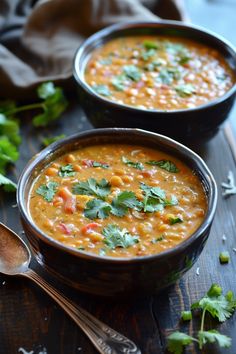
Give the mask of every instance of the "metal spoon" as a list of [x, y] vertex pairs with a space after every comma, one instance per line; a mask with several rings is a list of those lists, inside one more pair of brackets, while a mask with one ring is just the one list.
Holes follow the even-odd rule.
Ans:
[[141, 352], [137, 346], [130, 340], [106, 325], [94, 317], [86, 311], [73, 303], [55, 289], [29, 267], [31, 256], [30, 250], [17, 234], [0, 222], [0, 273], [10, 275], [23, 276], [32, 280], [38, 285], [52, 298], [56, 301], [59, 306], [65, 310], [65, 311], [85, 333], [99, 352], [103, 354], [119, 354], [123, 353], [130, 354], [141, 354]]

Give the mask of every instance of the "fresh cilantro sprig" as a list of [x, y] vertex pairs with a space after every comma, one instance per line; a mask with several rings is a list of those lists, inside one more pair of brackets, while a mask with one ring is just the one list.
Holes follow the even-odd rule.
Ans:
[[213, 284], [205, 296], [197, 302], [190, 307], [193, 309], [200, 309], [202, 312], [200, 329], [197, 334], [197, 337], [193, 337], [181, 332], [177, 331], [168, 336], [167, 343], [168, 350], [172, 353], [177, 354], [182, 354], [184, 347], [194, 342], [198, 342], [199, 349], [202, 349], [205, 344], [210, 343], [217, 343], [221, 347], [228, 348], [231, 344], [231, 338], [224, 335], [215, 330], [204, 330], [205, 321], [205, 317], [207, 313], [218, 320], [219, 322], [223, 322], [227, 320], [234, 313], [236, 306], [236, 299], [231, 290], [224, 297], [221, 287], [217, 284]]
[[125, 248], [127, 248], [139, 242], [139, 236], [137, 235], [132, 236], [127, 230], [126, 228], [122, 229], [117, 225], [109, 224], [102, 230], [102, 234], [105, 236], [104, 241], [105, 245], [110, 249], [114, 249], [118, 247]]
[[9, 191], [14, 189], [15, 184], [4, 176], [6, 173], [6, 168], [8, 164], [17, 162], [19, 156], [19, 152], [18, 147], [21, 141], [19, 126], [19, 122], [15, 117], [15, 115], [24, 111], [32, 110], [36, 111], [40, 109], [44, 112], [35, 116], [33, 120], [34, 126], [44, 126], [58, 118], [68, 105], [65, 97], [61, 88], [57, 87], [56, 88], [52, 82], [48, 82], [40, 85], [37, 90], [38, 96], [42, 101], [27, 105], [17, 106], [15, 102], [8, 100], [0, 102], [0, 175], [1, 181], [0, 185], [6, 186], [5, 190]]
[[0, 103], [0, 174], [5, 175], [6, 171], [6, 168], [9, 163], [13, 163], [17, 160], [19, 156], [18, 147], [21, 141], [19, 129], [19, 122], [11, 116], [7, 117], [5, 114], [5, 111], [14, 107], [13, 103], [5, 102], [2, 106]]
[[42, 139], [42, 143], [45, 147], [53, 143], [62, 139], [66, 136], [65, 134], [61, 134], [59, 135], [50, 137], [46, 137]]
[[16, 184], [6, 177], [1, 174], [0, 175], [0, 186], [3, 186], [3, 189], [7, 192], [12, 192], [16, 190], [17, 186]]
[[36, 103], [21, 106], [17, 107], [17, 106], [13, 107], [9, 110], [4, 112], [5, 117], [11, 116], [24, 111], [42, 109], [43, 113], [36, 115], [33, 119], [33, 125], [37, 127], [45, 126], [59, 118], [64, 111], [67, 107], [68, 103], [64, 95], [62, 88], [54, 86], [53, 82], [47, 82], [40, 85], [37, 90], [37, 94], [41, 101]]
[[157, 166], [169, 172], [174, 173], [178, 173], [179, 171], [179, 170], [175, 164], [172, 161], [168, 160], [151, 160], [145, 163], [152, 166]]
[[56, 182], [50, 181], [46, 184], [44, 184], [39, 187], [36, 191], [36, 193], [42, 196], [47, 202], [51, 202], [53, 199], [53, 198], [57, 191], [58, 183]]
[[143, 164], [139, 162], [134, 162], [130, 160], [129, 161], [126, 157], [122, 156], [122, 162], [128, 166], [131, 167], [133, 167], [139, 170], [143, 170], [144, 168]]
[[96, 181], [97, 180], [93, 178], [89, 178], [88, 181], [75, 183], [72, 188], [72, 190], [73, 194], [94, 196], [103, 200], [105, 199], [105, 198], [110, 192], [111, 185], [110, 184], [107, 180], [103, 178], [100, 182]]

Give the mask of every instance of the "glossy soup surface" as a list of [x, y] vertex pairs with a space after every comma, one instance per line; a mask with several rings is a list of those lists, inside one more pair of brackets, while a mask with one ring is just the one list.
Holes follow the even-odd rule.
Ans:
[[197, 176], [184, 164], [179, 160], [160, 151], [140, 146], [107, 144], [87, 147], [74, 151], [59, 158], [44, 169], [36, 180], [31, 191], [29, 201], [29, 208], [33, 221], [44, 233], [68, 246], [87, 252], [116, 257], [132, 257], [158, 253], [173, 247], [189, 237], [202, 223], [207, 207], [206, 197], [202, 186]]
[[235, 84], [235, 75], [221, 54], [214, 49], [190, 40], [181, 38], [148, 36], [137, 36], [135, 37], [124, 37], [110, 41], [93, 52], [85, 70], [85, 80], [93, 89], [96, 93], [110, 100], [123, 104], [149, 110], [172, 110], [192, 108], [202, 105], [223, 95]]

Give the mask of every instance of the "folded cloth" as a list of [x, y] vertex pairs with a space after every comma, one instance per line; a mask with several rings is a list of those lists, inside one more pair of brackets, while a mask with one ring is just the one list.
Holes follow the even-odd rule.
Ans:
[[116, 23], [130, 20], [151, 21], [158, 20], [157, 14], [165, 18], [180, 20], [185, 19], [185, 13], [182, 4], [182, 0], [45, 0], [41, 1], [25, 0], [1, 0], [0, 5], [0, 98], [31, 99], [35, 93], [34, 87], [42, 82], [53, 81], [67, 88], [72, 88], [72, 63], [75, 52], [82, 40], [103, 27]]

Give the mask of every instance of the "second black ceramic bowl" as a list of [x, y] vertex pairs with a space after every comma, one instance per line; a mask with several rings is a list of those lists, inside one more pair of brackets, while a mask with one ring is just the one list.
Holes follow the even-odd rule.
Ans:
[[[208, 237], [216, 208], [217, 196], [216, 184], [211, 173], [201, 158], [189, 149], [182, 145], [166, 137], [153, 133], [135, 129], [113, 129], [100, 129], [88, 131], [66, 138], [49, 146], [28, 163], [21, 175], [18, 186], [17, 197], [21, 218], [25, 232], [37, 260], [53, 275], [65, 283], [75, 288], [88, 293], [106, 296], [123, 296], [153, 294], [173, 283], [192, 266], [199, 256]], [[41, 231], [33, 222], [28, 209], [28, 202], [30, 190], [35, 179], [41, 172], [43, 168], [56, 158], [67, 152], [87, 146], [104, 143], [123, 143], [147, 146], [164, 151], [182, 160], [196, 173], [201, 181], [207, 197], [208, 206], [206, 214], [202, 224], [189, 238], [175, 247], [159, 254], [129, 258], [115, 258], [86, 253], [70, 247], [65, 246]]]
[[233, 70], [236, 71], [236, 51], [228, 42], [219, 36], [211, 32], [197, 26], [174, 21], [162, 21], [160, 22], [149, 22], [141, 23], [133, 22], [114, 25], [106, 28], [98, 32], [90, 37], [80, 46], [75, 55], [74, 66], [74, 76], [78, 84], [78, 90], [80, 102], [88, 118], [95, 127], [127, 127], [140, 128], [153, 131], [174, 138], [187, 144], [206, 140], [213, 136], [218, 131], [219, 127], [227, 117], [233, 105], [236, 92], [236, 84], [227, 92], [222, 96], [206, 104], [193, 108], [179, 110], [167, 111], [147, 110], [129, 106], [110, 101], [104, 97], [100, 96], [93, 91], [85, 81], [84, 76], [84, 71], [89, 58], [94, 50], [112, 39], [119, 37], [141, 35], [164, 35], [178, 37], [188, 38], [206, 45], [220, 52]]

